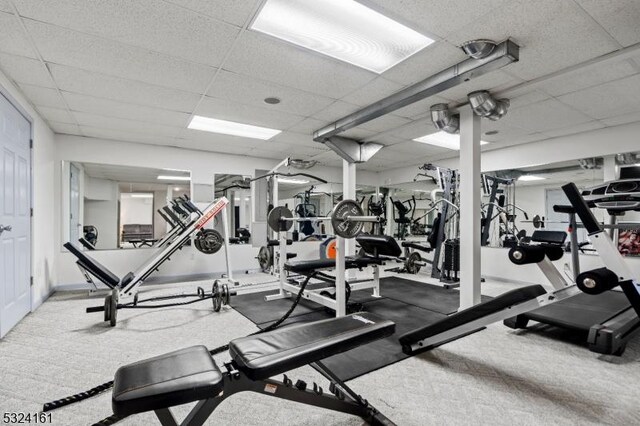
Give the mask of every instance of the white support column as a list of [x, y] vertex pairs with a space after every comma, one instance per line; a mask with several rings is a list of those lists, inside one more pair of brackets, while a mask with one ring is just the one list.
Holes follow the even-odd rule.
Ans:
[[344, 255], [345, 257], [346, 244], [347, 240], [341, 237], [337, 237], [337, 242], [336, 246], [337, 250], [336, 257], [336, 292], [335, 296], [336, 304], [336, 317], [341, 317], [346, 315], [346, 286], [345, 282], [346, 276]]
[[[278, 175], [275, 175], [270, 178], [271, 180], [271, 193], [272, 197], [271, 204], [272, 204], [274, 208], [278, 206], [279, 200], [279, 192], [278, 194], [279, 188]], [[270, 234], [272, 239], [277, 239], [278, 235], [277, 231], [271, 229]]]
[[[348, 199], [355, 200], [356, 194], [356, 164], [343, 160], [343, 199]], [[344, 256], [355, 256], [355, 239], [346, 239], [345, 243]], [[348, 279], [352, 279], [355, 278], [355, 270], [347, 270]]]
[[481, 247], [480, 243], [481, 197], [480, 148], [480, 138], [481, 132], [480, 117], [474, 114], [469, 106], [464, 106], [460, 112], [460, 270], [460, 309], [466, 309], [480, 302], [481, 285]]

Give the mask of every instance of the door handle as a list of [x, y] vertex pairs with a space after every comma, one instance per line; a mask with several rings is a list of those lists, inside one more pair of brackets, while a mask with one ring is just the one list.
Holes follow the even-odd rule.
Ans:
[[8, 232], [12, 231], [12, 226], [9, 225], [5, 226], [4, 226], [0, 224], [0, 236], [4, 231], [8, 231]]

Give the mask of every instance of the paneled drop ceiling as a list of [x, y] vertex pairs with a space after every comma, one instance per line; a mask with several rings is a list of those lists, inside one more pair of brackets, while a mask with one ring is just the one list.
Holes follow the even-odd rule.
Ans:
[[[291, 155], [331, 165], [341, 164], [337, 156], [322, 145], [312, 141], [311, 131], [465, 59], [458, 45], [472, 38], [513, 39], [521, 46], [521, 61], [351, 130], [345, 135], [388, 145], [361, 169], [373, 170], [406, 166], [448, 157], [454, 152], [411, 141], [435, 130], [428, 120], [428, 106], [438, 102], [462, 102], [471, 90], [487, 89], [511, 99], [512, 106], [507, 116], [498, 122], [483, 121], [483, 131], [497, 130], [498, 134], [482, 137], [491, 143], [482, 148], [488, 150], [611, 126], [640, 121], [640, 2], [636, 0], [447, 0], [365, 0], [361, 2], [414, 29], [435, 37], [435, 43], [380, 75], [247, 29], [261, 5], [262, 0], [0, 0], [0, 69], [15, 82], [56, 133], [60, 133], [278, 159]], [[185, 128], [194, 114], [280, 129], [284, 132], [267, 141], [205, 133]], [[638, 51], [584, 69], [580, 64], [625, 48]], [[267, 105], [262, 99], [272, 96], [282, 99], [279, 105]]]

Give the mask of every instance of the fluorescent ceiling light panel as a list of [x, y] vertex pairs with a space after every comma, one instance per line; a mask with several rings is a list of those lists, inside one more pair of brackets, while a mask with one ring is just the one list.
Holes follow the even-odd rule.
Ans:
[[153, 198], [153, 194], [149, 193], [133, 193], [129, 195], [132, 198]]
[[518, 178], [519, 181], [533, 181], [544, 180], [547, 178], [533, 175], [523, 175]]
[[175, 176], [165, 175], [161, 175], [156, 178], [159, 180], [179, 181], [190, 181], [190, 177], [188, 176]]
[[280, 133], [282, 131], [268, 128], [251, 125], [229, 121], [205, 117], [195, 115], [188, 126], [189, 129], [200, 130], [210, 132], [258, 139], [267, 140]]
[[309, 180], [300, 179], [286, 178], [280, 178], [279, 176], [278, 181], [278, 183], [300, 184], [305, 184], [309, 183]]
[[[427, 135], [414, 139], [413, 140], [417, 142], [424, 143], [436, 146], [453, 150], [460, 150], [460, 134], [452, 134], [442, 131], [436, 133]], [[485, 145], [489, 143], [481, 140], [480, 143], [481, 145]]]
[[361, 67], [379, 74], [390, 68], [431, 44], [433, 40], [353, 0], [268, 0], [265, 4], [250, 28], [351, 64]]

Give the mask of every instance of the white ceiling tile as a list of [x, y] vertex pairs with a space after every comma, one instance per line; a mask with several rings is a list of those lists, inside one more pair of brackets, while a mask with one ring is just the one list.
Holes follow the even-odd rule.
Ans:
[[190, 93], [106, 75], [83, 70], [76, 68], [50, 64], [50, 68], [55, 81], [61, 90], [114, 100], [128, 103], [144, 105], [155, 107], [160, 106], [165, 109], [188, 112], [192, 112], [199, 100], [200, 96]]
[[556, 97], [564, 94], [580, 90], [633, 75], [638, 73], [638, 68], [628, 60], [614, 62], [608, 61], [597, 66], [588, 67], [586, 70], [579, 70], [567, 74], [563, 76], [551, 79], [541, 83], [539, 88], [549, 94]]
[[226, 70], [248, 75], [267, 80], [287, 86], [337, 99], [357, 89], [376, 77], [376, 74], [362, 69], [293, 45], [274, 38], [256, 33], [252, 31], [247, 31], [242, 34], [224, 66]]
[[[208, 96], [226, 100], [270, 109], [276, 111], [288, 112], [303, 116], [309, 116], [333, 103], [334, 99], [284, 86], [256, 78], [221, 70], [214, 83], [207, 93]], [[278, 104], [268, 104], [263, 101], [268, 97], [276, 97], [282, 101]]]
[[[432, 145], [413, 141], [406, 141], [392, 146], [387, 148], [393, 152], [412, 153], [416, 157], [421, 157], [433, 155], [440, 153], [447, 152], [453, 152], [450, 150]], [[421, 159], [417, 158], [418, 162]]]
[[288, 128], [287, 130], [298, 133], [308, 134], [310, 135], [316, 130], [322, 127], [327, 124], [328, 124], [328, 120], [318, 120], [314, 118], [307, 117], [294, 125]]
[[19, 23], [18, 19], [12, 14], [0, 12], [0, 51], [7, 53], [35, 58], [36, 56], [30, 43]]
[[471, 39], [484, 38], [499, 41], [510, 37], [521, 46], [519, 63], [509, 64], [505, 69], [527, 81], [610, 52], [619, 48], [619, 44], [595, 22], [573, 1], [541, 0], [510, 0], [484, 17], [447, 36], [447, 40], [457, 45]]
[[91, 137], [115, 140], [131, 142], [136, 142], [155, 145], [162, 145], [169, 146], [173, 145], [174, 138], [133, 132], [128, 130], [124, 130], [109, 128], [104, 128], [82, 125], [80, 129], [83, 136]]
[[607, 118], [599, 120], [604, 123], [608, 126], [614, 126], [631, 123], [640, 122], [640, 111], [639, 111], [628, 114], [621, 115], [617, 115]]
[[[482, 131], [481, 140], [489, 142], [493, 144], [500, 143], [508, 140], [526, 135], [530, 133], [529, 131], [509, 125], [508, 121], [506, 117], [497, 121], [485, 120], [481, 120], [481, 133]], [[498, 131], [498, 133], [494, 135], [486, 135], [486, 132], [491, 132], [494, 131]]]
[[51, 88], [55, 87], [50, 77], [45, 65], [40, 60], [20, 56], [5, 54], [0, 54], [0, 68], [12, 79], [17, 82]]
[[464, 60], [466, 56], [461, 49], [451, 44], [444, 41], [440, 41], [434, 43], [402, 62], [383, 73], [382, 76], [387, 79], [406, 85], [416, 83]]
[[74, 124], [76, 123], [74, 119], [70, 113], [65, 109], [54, 108], [48, 107], [38, 106], [37, 109], [41, 116], [45, 119], [50, 122], [54, 122], [70, 124]]
[[545, 93], [541, 91], [537, 90], [528, 87], [524, 89], [506, 90], [499, 93], [499, 97], [504, 97], [509, 99], [510, 104], [510, 108], [513, 109], [528, 105], [534, 103], [549, 99], [551, 97]]
[[571, 93], [558, 97], [559, 100], [580, 110], [592, 117], [598, 119], [611, 117], [636, 112], [640, 109], [640, 74], [632, 76], [576, 92]]
[[506, 116], [501, 119], [508, 125], [518, 127], [533, 132], [538, 132], [547, 131], [584, 123], [591, 121], [590, 117], [554, 99], [547, 100], [519, 108], [511, 109]]
[[227, 0], [164, 0], [172, 3], [177, 4], [208, 16], [239, 26], [243, 26], [251, 17], [253, 10], [255, 10], [260, 0], [235, 0], [230, 2]]
[[5, 12], [12, 13], [13, 11], [13, 10], [10, 3], [9, 4], [9, 0], [0, 0], [0, 10], [1, 12]]
[[557, 137], [579, 133], [604, 128], [605, 125], [597, 121], [592, 121], [586, 123], [554, 130], [544, 131], [542, 133], [550, 137]]
[[27, 98], [35, 105], [63, 109], [67, 108], [62, 98], [55, 89], [23, 84], [18, 85]]
[[430, 118], [425, 118], [425, 119], [413, 121], [412, 123], [405, 126], [392, 132], [393, 136], [400, 138], [404, 140], [412, 140], [426, 135], [431, 134], [437, 131], [431, 122]]
[[75, 117], [82, 128], [86, 127], [90, 127], [106, 129], [112, 129], [124, 132], [128, 132], [160, 136], [166, 138], [175, 138], [181, 130], [179, 127], [175, 127], [155, 124], [153, 125], [136, 121], [98, 115], [81, 112], [74, 112]]
[[45, 61], [57, 64], [61, 64], [166, 87], [179, 89], [195, 93], [202, 93], [215, 73], [215, 69], [210, 67], [175, 59], [159, 53], [109, 40], [26, 19], [25, 24], [32, 35], [39, 50]]
[[509, 138], [508, 140], [493, 144], [486, 145], [483, 147], [483, 151], [488, 151], [496, 149], [500, 149], [512, 146], [520, 145], [537, 141], [548, 139], [548, 136], [538, 132], [533, 133], [517, 137]]
[[220, 22], [171, 3], [154, 0], [114, 0], [108, 1], [94, 0], [18, 0], [17, 5], [20, 15], [59, 26], [160, 52], [176, 57], [218, 67], [239, 31], [237, 27]]
[[336, 101], [328, 107], [320, 111], [313, 115], [313, 118], [323, 121], [327, 124], [342, 118], [345, 116], [357, 111], [362, 108], [358, 106], [348, 103], [341, 101]]
[[493, 9], [509, 0], [485, 0], [481, 1], [457, 0], [449, 0], [445, 2], [438, 0], [369, 0], [364, 3], [369, 5], [390, 17], [406, 24], [411, 27], [428, 35], [432, 34], [443, 37], [452, 31], [472, 23]]
[[60, 134], [81, 135], [80, 128], [75, 124], [61, 123], [49, 121], [48, 123], [49, 125], [55, 133]]
[[63, 96], [72, 111], [78, 111], [107, 116], [145, 122], [161, 124], [178, 127], [186, 127], [189, 121], [190, 114], [186, 113], [119, 102], [107, 99], [100, 98], [68, 92], [63, 92]]
[[315, 142], [310, 134], [298, 133], [290, 131], [284, 131], [274, 137], [268, 141], [270, 142], [274, 142], [278, 144], [285, 144], [291, 146], [302, 146], [320, 148], [324, 147], [322, 143]]
[[341, 98], [344, 101], [356, 105], [363, 106], [367, 106], [397, 92], [404, 86], [398, 83], [393, 82], [382, 77], [377, 78], [358, 89]]
[[640, 3], [636, 0], [576, 0], [580, 5], [621, 44], [627, 46], [640, 42]]
[[294, 114], [282, 112], [265, 108], [261, 108], [220, 99], [205, 97], [196, 109], [195, 114], [207, 117], [231, 121], [282, 130], [292, 126], [300, 121], [302, 117]]
[[372, 120], [357, 127], [357, 128], [379, 132], [386, 132], [409, 123], [412, 121], [406, 118], [397, 116], [392, 114], [387, 114]]

